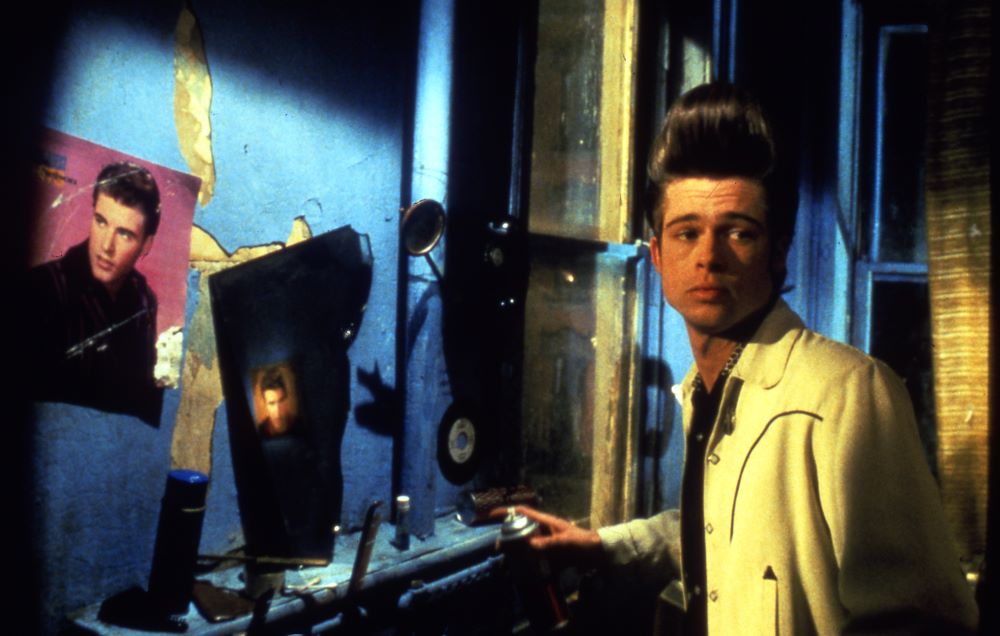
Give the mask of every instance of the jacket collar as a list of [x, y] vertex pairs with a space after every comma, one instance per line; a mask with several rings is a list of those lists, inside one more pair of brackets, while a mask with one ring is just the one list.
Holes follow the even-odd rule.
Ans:
[[756, 384], [766, 389], [772, 388], [780, 382], [785, 372], [792, 349], [803, 332], [804, 325], [798, 315], [790, 309], [784, 301], [779, 299], [746, 346], [731, 375], [740, 378], [745, 382]]
[[[730, 378], [738, 378], [744, 382], [758, 385], [769, 390], [780, 382], [785, 372], [790, 355], [795, 343], [801, 335], [804, 325], [799, 317], [780, 297], [749, 341], [730, 374]], [[690, 395], [697, 372], [697, 366], [692, 364], [681, 385], [681, 395], [674, 391], [677, 398]]]

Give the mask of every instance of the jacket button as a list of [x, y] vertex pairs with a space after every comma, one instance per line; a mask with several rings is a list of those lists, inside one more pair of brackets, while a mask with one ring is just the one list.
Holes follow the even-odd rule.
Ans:
[[711, 534], [714, 530], [713, 525], [709, 523], [705, 525], [705, 529], [708, 534]]
[[712, 590], [709, 594], [708, 597], [712, 602], [716, 602], [718, 598], [718, 594], [716, 590]]
[[709, 464], [715, 465], [719, 463], [720, 459], [720, 458], [716, 453], [712, 453], [708, 456], [707, 460]]

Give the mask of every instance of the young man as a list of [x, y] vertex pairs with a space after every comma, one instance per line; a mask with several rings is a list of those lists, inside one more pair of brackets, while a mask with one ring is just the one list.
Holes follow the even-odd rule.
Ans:
[[532, 538], [534, 548], [626, 569], [650, 582], [676, 580], [661, 593], [661, 608], [677, 608], [661, 615], [659, 626], [693, 634], [715, 633], [958, 632], [974, 630], [978, 614], [943, 517], [936, 486], [924, 459], [906, 389], [890, 369], [865, 354], [808, 330], [780, 297], [794, 224], [794, 185], [777, 173], [772, 129], [755, 99], [731, 85], [713, 84], [692, 89], [673, 105], [650, 156], [650, 175], [654, 186], [648, 211], [655, 234], [649, 245], [666, 300], [684, 319], [695, 362], [679, 389], [687, 441], [680, 510], [594, 531], [582, 530], [552, 516], [525, 511], [548, 528], [549, 535]]
[[98, 175], [92, 195], [93, 211], [88, 238], [69, 249], [63, 257], [40, 265], [28, 272], [27, 288], [30, 388], [33, 399], [68, 402], [136, 415], [154, 424], [158, 423], [162, 395], [154, 380], [157, 300], [142, 274], [135, 270], [136, 263], [151, 250], [160, 219], [160, 196], [154, 179], [146, 169], [132, 163], [123, 162], [106, 165]]

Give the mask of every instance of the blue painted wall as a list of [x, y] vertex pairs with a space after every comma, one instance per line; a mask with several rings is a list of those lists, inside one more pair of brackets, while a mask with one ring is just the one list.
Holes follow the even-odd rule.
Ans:
[[[348, 224], [369, 236], [375, 260], [374, 280], [363, 326], [350, 352], [352, 378], [375, 371], [390, 391], [395, 380], [398, 255], [397, 221], [406, 170], [416, 30], [415, 5], [358, 7], [279, 3], [263, 6], [232, 2], [195, 2], [194, 9], [202, 30], [213, 83], [212, 133], [217, 179], [214, 200], [196, 211], [195, 221], [231, 252], [240, 246], [285, 241], [295, 217], [303, 216], [316, 234]], [[168, 390], [161, 425], [157, 430], [128, 417], [109, 415], [67, 405], [44, 405], [35, 411], [31, 465], [42, 630], [51, 631], [62, 614], [132, 585], [146, 585], [180, 392]], [[66, 15], [49, 80], [52, 96], [40, 118], [42, 124], [178, 170], [188, 171], [179, 151], [173, 115], [174, 30], [180, 3], [135, 3], [97, 8], [76, 8]], [[374, 400], [371, 389], [353, 380], [351, 388], [352, 410], [344, 440], [344, 515], [347, 525], [358, 524], [367, 501], [392, 495], [392, 447], [401, 422], [388, 421], [367, 429], [356, 422], [354, 409]], [[229, 550], [240, 536], [223, 407], [217, 413], [213, 443], [213, 479], [201, 550]], [[197, 274], [191, 274], [187, 317], [197, 303]]]
[[[479, 77], [481, 59], [506, 57], [506, 51], [475, 46], [441, 22], [457, 10], [450, 0], [425, 1], [422, 19], [415, 2], [317, 8], [306, 3], [241, 3], [195, 2], [213, 80], [212, 126], [217, 178], [215, 197], [194, 219], [230, 252], [241, 246], [285, 241], [295, 217], [303, 216], [316, 234], [348, 224], [369, 236], [376, 264], [367, 313], [351, 353], [351, 415], [343, 442], [345, 519], [358, 522], [369, 499], [389, 500], [395, 489], [412, 490], [418, 527], [429, 527], [433, 510], [445, 510], [461, 489], [443, 479], [434, 459], [437, 422], [451, 398], [440, 337], [446, 310], [426, 263], [399, 255], [397, 207], [424, 196], [441, 199], [450, 213], [449, 230], [481, 229], [484, 214], [504, 214], [507, 191], [505, 154], [485, 153], [478, 144], [504, 145], [488, 107], [469, 107], [468, 90], [452, 97], [453, 64], [460, 66], [459, 78]], [[167, 391], [161, 427], [155, 430], [132, 419], [65, 405], [44, 406], [35, 410], [29, 443], [30, 512], [43, 632], [51, 632], [61, 614], [133, 585], [146, 585], [180, 392]], [[64, 16], [41, 93], [52, 93], [38, 113], [39, 123], [183, 171], [173, 118], [173, 46], [178, 3], [133, 3], [101, 8], [76, 8]], [[836, 295], [827, 285], [835, 256], [821, 249], [832, 225], [830, 166], [818, 165], [803, 180], [803, 214], [790, 262], [791, 304], [819, 322], [842, 313]], [[241, 537], [223, 405], [216, 413], [210, 491], [201, 550], [222, 551], [239, 545]], [[657, 507], [676, 505], [683, 445], [679, 414], [666, 386], [648, 387], [647, 399], [659, 417], [675, 411], [658, 456], [646, 461], [643, 469], [659, 474]], [[651, 351], [660, 350], [666, 384], [679, 382], [692, 361], [681, 318], [670, 309], [650, 318], [643, 336]], [[356, 409], [376, 402], [376, 396], [399, 400], [400, 409], [380, 410], [380, 424], [366, 428], [357, 422]], [[468, 259], [461, 241], [452, 240], [448, 259], [443, 245], [432, 253], [441, 267]], [[479, 52], [474, 63], [450, 55], [452, 38]], [[189, 276], [188, 318], [197, 304], [198, 273]], [[645, 268], [646, 297], [657, 297], [659, 281]], [[455, 152], [453, 110], [466, 143]], [[502, 99], [482, 99], [495, 107], [508, 98], [505, 85], [495, 89]], [[501, 83], [494, 77], [483, 77], [483, 84]], [[399, 285], [410, 285], [400, 301]]]

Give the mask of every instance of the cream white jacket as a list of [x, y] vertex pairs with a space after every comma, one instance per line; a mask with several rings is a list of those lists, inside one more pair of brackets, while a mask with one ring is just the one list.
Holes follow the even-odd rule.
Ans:
[[[685, 461], [705, 461], [704, 505], [709, 629], [711, 634], [910, 633], [927, 628], [954, 633], [974, 629], [978, 616], [970, 590], [964, 580], [951, 534], [945, 523], [938, 490], [926, 463], [906, 388], [888, 367], [856, 350], [809, 331], [783, 301], [779, 301], [746, 347], [725, 384], [719, 411], [704, 457], [688, 457]], [[668, 511], [652, 518], [600, 529], [603, 544], [614, 563], [650, 580], [681, 573], [678, 512]], [[686, 430], [691, 418], [692, 368], [678, 390]]]

